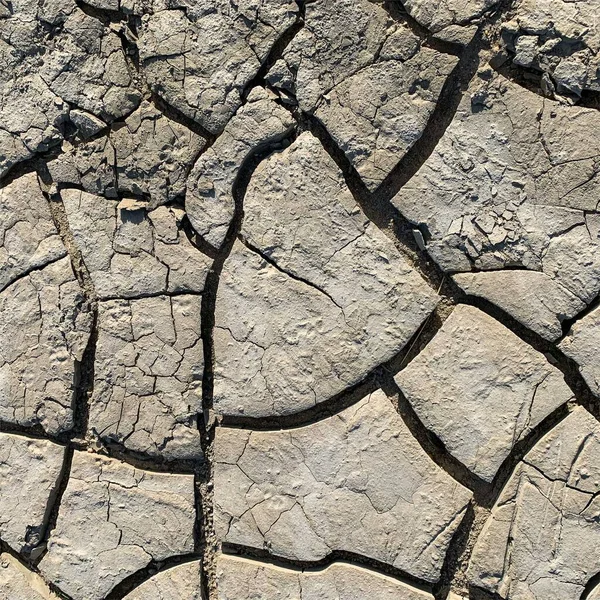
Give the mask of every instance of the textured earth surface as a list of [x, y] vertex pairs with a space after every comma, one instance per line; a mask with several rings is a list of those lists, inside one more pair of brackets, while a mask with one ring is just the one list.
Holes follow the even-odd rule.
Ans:
[[599, 600], [600, 590], [600, 0], [0, 0], [0, 600]]

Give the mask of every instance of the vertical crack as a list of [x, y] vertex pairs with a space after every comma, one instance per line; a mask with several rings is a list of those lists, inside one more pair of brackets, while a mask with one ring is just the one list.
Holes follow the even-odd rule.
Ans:
[[85, 300], [84, 304], [91, 316], [90, 333], [88, 341], [81, 360], [76, 363], [74, 387], [75, 391], [73, 405], [74, 428], [73, 435], [85, 439], [87, 432], [89, 413], [89, 402], [93, 392], [95, 356], [98, 333], [97, 325], [98, 311], [98, 299], [94, 285], [80, 250], [70, 229], [64, 205], [60, 194], [53, 186], [50, 174], [45, 163], [40, 163], [38, 170], [38, 175], [44, 195], [48, 202], [51, 216], [70, 258], [72, 268]]
[[224, 265], [241, 230], [243, 219], [243, 200], [252, 175], [260, 162], [278, 148], [293, 141], [298, 133], [294, 128], [286, 138], [257, 149], [246, 161], [233, 184], [234, 213], [221, 248], [216, 254], [207, 278], [201, 304], [201, 338], [203, 342], [204, 362], [204, 375], [202, 385], [202, 396], [203, 418], [198, 420], [198, 424], [205, 461], [196, 478], [196, 484], [198, 491], [199, 516], [198, 529], [198, 550], [202, 555], [202, 591], [204, 600], [216, 600], [216, 559], [218, 547], [214, 526], [213, 513], [214, 440], [217, 420], [213, 412], [214, 382], [214, 345], [213, 336], [217, 295], [220, 278]]
[[36, 567], [44, 557], [47, 551], [47, 544], [51, 533], [55, 528], [57, 523], [59, 511], [63, 496], [67, 487], [69, 480], [74, 451], [73, 446], [66, 446], [63, 463], [56, 487], [51, 494], [48, 500], [45, 522], [41, 534], [41, 540], [37, 547], [33, 549], [30, 555], [31, 564]]

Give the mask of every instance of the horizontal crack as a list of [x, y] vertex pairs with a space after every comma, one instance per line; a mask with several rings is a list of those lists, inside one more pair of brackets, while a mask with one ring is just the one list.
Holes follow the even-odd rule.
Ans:
[[304, 572], [315, 572], [322, 571], [336, 563], [345, 563], [391, 577], [416, 589], [430, 593], [433, 587], [427, 582], [389, 564], [353, 552], [334, 550], [321, 560], [315, 561], [299, 561], [273, 555], [266, 550], [253, 548], [242, 545], [227, 542], [222, 544], [222, 550], [225, 555], [239, 556], [251, 560], [281, 568]]
[[188, 554], [172, 556], [159, 561], [153, 560], [147, 565], [129, 576], [116, 585], [106, 596], [104, 600], [121, 600], [128, 594], [156, 575], [176, 567], [190, 562], [199, 561], [202, 557], [199, 553]]

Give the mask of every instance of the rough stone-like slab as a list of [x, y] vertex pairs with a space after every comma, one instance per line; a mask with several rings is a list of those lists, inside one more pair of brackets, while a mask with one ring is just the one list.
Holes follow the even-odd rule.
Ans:
[[39, 425], [52, 435], [67, 431], [73, 427], [73, 404], [78, 368], [88, 341], [91, 323], [90, 312], [74, 275], [68, 258], [62, 258], [17, 280], [0, 294], [0, 420], [27, 426]]
[[125, 600], [201, 600], [201, 566], [200, 561], [193, 561], [161, 571], [149, 579], [123, 598]]
[[21, 276], [33, 269], [39, 268], [66, 255], [66, 250], [52, 220], [48, 204], [41, 191], [35, 173], [31, 173], [18, 178], [11, 183], [0, 189], [0, 291]]
[[40, 62], [48, 50], [44, 38], [47, 26], [58, 27], [76, 5], [66, 0], [42, 4], [28, 0], [0, 4], [0, 177], [4, 176], [11, 167], [38, 152], [43, 152], [60, 143], [62, 136], [60, 129], [69, 110], [68, 104], [50, 90], [39, 73]]
[[99, 303], [94, 389], [90, 408], [89, 427], [103, 439], [116, 441], [135, 451], [169, 459], [196, 459], [202, 456], [196, 415], [202, 412], [201, 390], [203, 367], [203, 346], [200, 337], [200, 311], [201, 295], [181, 295], [176, 297], [161, 296], [132, 300], [113, 300]]
[[455, 0], [444, 0], [440, 2], [433, 0], [406, 0], [403, 5], [407, 12], [420, 24], [435, 34], [453, 32], [457, 27], [468, 30], [469, 24], [474, 22], [486, 12], [497, 4], [499, 0], [467, 0], [459, 2]]
[[417, 357], [395, 377], [396, 381], [426, 427], [439, 437], [449, 452], [483, 480], [491, 481], [514, 445], [555, 409], [573, 397], [560, 371], [548, 363], [545, 357], [536, 351], [496, 320], [475, 308], [460, 304], [448, 318], [433, 339]]
[[116, 584], [145, 566], [152, 560], [160, 561], [174, 555], [190, 552], [194, 549], [194, 491], [193, 476], [150, 472], [137, 469], [116, 460], [75, 451], [69, 481], [61, 503], [57, 524], [50, 536], [47, 553], [39, 564], [41, 573], [75, 600], [102, 600]]
[[275, 103], [264, 89], [256, 88], [249, 96], [247, 101], [232, 118], [214, 144], [199, 158], [190, 174], [186, 202], [186, 210], [193, 227], [207, 242], [217, 249], [221, 247], [234, 214], [235, 204], [232, 192], [234, 183], [241, 169], [251, 155], [282, 138], [291, 130], [294, 120], [289, 112]]
[[339, 0], [334, 4], [325, 0], [318, 0], [306, 4], [305, 26], [294, 38], [285, 50], [284, 59], [296, 76], [296, 96], [302, 110], [313, 111], [326, 93], [352, 75], [373, 63], [387, 40], [396, 30], [396, 25], [383, 8], [367, 0]]
[[243, 558], [221, 555], [217, 562], [218, 592], [218, 600], [251, 600], [255, 599], [272, 600], [434, 600], [431, 594], [394, 579], [354, 565], [339, 562], [318, 570], [295, 570], [278, 567]]
[[124, 121], [114, 124], [107, 136], [71, 147], [64, 143], [67, 151], [49, 164], [50, 173], [57, 184], [73, 184], [82, 187], [85, 191], [114, 198], [120, 193], [129, 193], [150, 198], [150, 209], [184, 194], [186, 187], [186, 177], [194, 161], [206, 143], [205, 139], [177, 122], [163, 115], [146, 101]]
[[[37, 152], [44, 152], [60, 143], [62, 137], [60, 126], [66, 119], [68, 105], [50, 89], [39, 75], [26, 75], [17, 82], [13, 80], [0, 81], [0, 177], [4, 176], [13, 166], [29, 158]], [[14, 110], [17, 105], [20, 110]]]
[[286, 50], [284, 56], [292, 73], [296, 73], [296, 93], [300, 106], [305, 110], [314, 111], [357, 170], [370, 190], [375, 190], [404, 155], [422, 135], [447, 77], [457, 63], [457, 58], [421, 46], [419, 38], [403, 25], [394, 23], [383, 8], [367, 0], [330, 2], [318, 0], [306, 6], [306, 25]]
[[475, 545], [469, 568], [471, 583], [508, 600], [579, 600], [587, 582], [600, 571], [600, 507], [599, 503], [600, 481], [600, 427], [596, 419], [582, 408], [577, 409], [537, 443], [518, 466], [499, 498]]
[[296, 20], [298, 7], [293, 0], [268, 0], [257, 3], [231, 3], [227, 0], [209, 0], [197, 6], [182, 5], [166, 10], [158, 10], [143, 17], [139, 43], [141, 64], [146, 78], [152, 89], [170, 104], [214, 134], [219, 133], [242, 103], [243, 90], [256, 74], [275, 42]]
[[[46, 440], [34, 439], [0, 432], [0, 538], [18, 552], [28, 552], [39, 543], [48, 519], [52, 501], [57, 491], [59, 478], [63, 464], [65, 448]], [[0, 583], [3, 577], [0, 569]]]
[[590, 388], [593, 394], [600, 397], [600, 366], [599, 362], [600, 340], [600, 308], [596, 308], [575, 323], [559, 346], [562, 351], [576, 362], [583, 377]]
[[107, 199], [74, 189], [68, 189], [61, 192], [70, 227], [100, 298], [126, 298], [168, 292], [203, 292], [205, 280], [212, 261], [193, 246], [184, 232], [182, 223], [185, 213], [180, 209], [162, 206], [148, 212], [146, 203], [127, 199], [120, 201]]
[[0, 556], [0, 600], [59, 600], [58, 596], [51, 592], [41, 577], [28, 569], [7, 553], [2, 553]]
[[585, 303], [544, 273], [534, 271], [508, 270], [500, 271], [456, 274], [452, 279], [468, 294], [486, 299], [501, 308], [522, 324], [551, 342], [562, 336], [562, 321], [573, 317], [585, 308]]
[[139, 104], [142, 98], [124, 54], [122, 43], [117, 33], [97, 19], [88, 15], [78, 8], [74, 8], [62, 24], [60, 33], [53, 39], [50, 50], [44, 57], [43, 64], [39, 70], [40, 74], [52, 91], [66, 101], [104, 120], [111, 121], [125, 116], [133, 111]]
[[357, 170], [369, 190], [374, 191], [422, 135], [435, 107], [444, 83], [459, 59], [427, 48], [419, 48], [418, 39], [408, 29], [400, 28], [389, 38], [377, 62], [368, 66], [346, 79], [330, 91], [315, 113]]
[[67, 0], [55, 0], [41, 4], [27, 0], [2, 4], [0, 18], [2, 22], [0, 29], [0, 178], [15, 164], [59, 144], [72, 123], [81, 123], [82, 114], [89, 114], [92, 119], [109, 121], [126, 116], [134, 110], [141, 100], [141, 94], [124, 53], [116, 24], [110, 27], [79, 9], [74, 2]]
[[503, 24], [501, 31], [501, 43], [516, 66], [538, 71], [543, 79], [543, 84], [548, 94], [556, 93], [577, 98], [585, 91], [600, 91], [600, 25], [597, 18], [600, 8], [600, 1], [592, 0], [582, 3], [565, 0], [518, 0], [511, 8], [512, 20]]
[[224, 265], [219, 284], [216, 308], [214, 401], [216, 410], [222, 413], [252, 416], [289, 414], [314, 406], [361, 380], [374, 368], [399, 352], [436, 304], [437, 296], [399, 253], [389, 239], [368, 221], [353, 199], [339, 170], [317, 139], [305, 132], [288, 148], [273, 155], [258, 166], [249, 185], [244, 201], [245, 218], [242, 234], [255, 251], [237, 242]]
[[215, 524], [217, 534], [222, 541], [268, 550], [275, 555], [295, 560], [314, 561], [322, 559], [335, 550], [346, 550], [385, 562], [431, 583], [438, 578], [448, 544], [462, 517], [471, 494], [432, 462], [413, 437], [382, 391], [378, 391], [339, 414], [305, 427], [275, 432], [264, 432], [219, 428], [216, 433], [215, 466]]
[[[468, 92], [464, 96], [453, 121], [431, 155], [415, 175], [393, 199], [393, 204], [409, 219], [422, 228], [429, 253], [442, 268], [451, 272], [470, 271], [473, 266], [481, 270], [494, 270], [519, 266], [543, 273], [587, 304], [600, 292], [600, 250], [598, 240], [597, 190], [600, 149], [600, 111], [566, 106], [539, 96], [488, 70], [475, 77]], [[570, 300], [561, 309], [566, 313], [570, 310]]]

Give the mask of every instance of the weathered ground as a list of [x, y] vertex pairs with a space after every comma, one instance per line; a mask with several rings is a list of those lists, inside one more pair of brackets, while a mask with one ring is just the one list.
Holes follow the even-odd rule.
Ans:
[[0, 600], [595, 600], [600, 596], [600, 0], [405, 0], [40, 0], [0, 0]]

